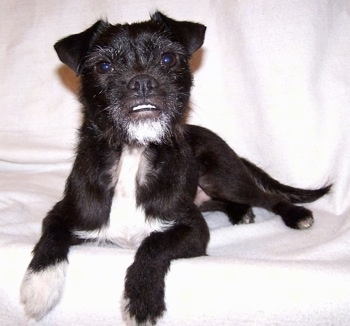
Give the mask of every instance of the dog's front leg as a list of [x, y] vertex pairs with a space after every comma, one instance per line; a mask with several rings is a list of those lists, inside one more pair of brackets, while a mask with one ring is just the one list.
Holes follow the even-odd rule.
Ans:
[[71, 240], [69, 231], [62, 221], [57, 213], [60, 202], [48, 214], [43, 223], [43, 232], [39, 241], [36, 245], [33, 251], [33, 258], [27, 270], [22, 283], [21, 290], [21, 300], [24, 305], [26, 314], [30, 317], [39, 320], [56, 305], [62, 294], [66, 271], [68, 264], [67, 257]]
[[209, 240], [209, 233], [208, 228], [203, 218], [197, 210], [193, 208], [193, 214], [191, 223], [180, 223], [163, 232], [154, 232], [142, 242], [136, 254], [133, 264], [128, 268], [126, 276], [124, 297], [125, 301], [125, 317], [128, 325], [154, 325], [163, 314], [166, 309], [164, 298], [165, 290], [165, 276], [170, 266], [171, 260], [181, 258], [193, 257], [205, 255], [207, 244]]
[[108, 222], [110, 209], [113, 194], [112, 187], [113, 179], [111, 175], [113, 171], [112, 167], [118, 162], [118, 151], [112, 151], [100, 140], [98, 144], [93, 143], [82, 137], [73, 169], [66, 183], [65, 195], [63, 199], [55, 205], [45, 218], [43, 222], [41, 238], [33, 250], [33, 257], [26, 271], [21, 288], [21, 300], [24, 305], [26, 314], [30, 317], [39, 320], [47, 314], [60, 300], [64, 287], [66, 271], [68, 264], [68, 254], [70, 246], [79, 243], [79, 239], [75, 236], [74, 231], [83, 231], [98, 230]]

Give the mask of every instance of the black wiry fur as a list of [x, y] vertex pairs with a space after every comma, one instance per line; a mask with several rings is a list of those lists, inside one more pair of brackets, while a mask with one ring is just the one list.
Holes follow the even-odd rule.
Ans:
[[[33, 257], [22, 286], [22, 298], [29, 316], [41, 319], [59, 301], [60, 292], [65, 276], [54, 271], [67, 260], [69, 247], [82, 241], [77, 232], [98, 230], [109, 225], [111, 207], [122, 162], [121, 158], [126, 148], [142, 149], [142, 158], [136, 178], [136, 205], [143, 209], [146, 219], [162, 221], [168, 226], [159, 231], [150, 233], [141, 243], [137, 250], [133, 264], [127, 270], [124, 293], [126, 318], [137, 324], [155, 324], [165, 311], [164, 292], [164, 279], [173, 259], [205, 255], [209, 236], [209, 231], [200, 211], [219, 210], [225, 211], [232, 223], [249, 223], [254, 221], [252, 206], [262, 207], [280, 215], [287, 226], [297, 229], [309, 228], [313, 222], [312, 213], [308, 209], [292, 204], [313, 201], [327, 193], [331, 186], [313, 190], [298, 189], [281, 184], [253, 164], [237, 156], [220, 137], [205, 128], [184, 124], [192, 81], [188, 60], [204, 41], [205, 27], [196, 23], [175, 21], [156, 11], [149, 21], [127, 25], [112, 25], [101, 20], [84, 32], [70, 36], [58, 42], [55, 47], [60, 59], [81, 76], [81, 98], [84, 119], [80, 131], [80, 139], [73, 169], [67, 181], [63, 199], [57, 203], [44, 219], [42, 235], [33, 252]], [[129, 128], [160, 121], [160, 130], [156, 136], [150, 135], [146, 137], [137, 128], [134, 134]], [[45, 299], [33, 279], [39, 279], [45, 273], [60, 285], [44, 284], [48, 288]], [[205, 193], [205, 199], [198, 199], [197, 189]]]

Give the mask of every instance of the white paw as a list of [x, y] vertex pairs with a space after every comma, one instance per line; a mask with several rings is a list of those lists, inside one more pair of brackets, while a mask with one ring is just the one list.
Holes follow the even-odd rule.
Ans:
[[239, 223], [240, 224], [247, 224], [254, 223], [255, 221], [255, 216], [252, 210], [251, 209], [247, 212], [248, 213], [244, 215]]
[[313, 225], [314, 220], [312, 216], [309, 216], [302, 220], [297, 223], [298, 230], [299, 229], [301, 230], [309, 228]]
[[21, 297], [21, 301], [24, 305], [25, 312], [30, 317], [39, 320], [45, 316], [58, 302], [61, 297], [63, 290], [68, 262], [62, 262], [49, 267], [39, 272], [35, 272], [29, 269], [27, 271], [22, 282], [20, 293]]

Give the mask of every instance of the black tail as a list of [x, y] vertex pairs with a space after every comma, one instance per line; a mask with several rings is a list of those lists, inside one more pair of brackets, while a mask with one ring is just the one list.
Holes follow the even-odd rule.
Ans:
[[306, 203], [315, 201], [329, 192], [332, 186], [331, 184], [321, 188], [317, 189], [305, 189], [297, 188], [285, 185], [281, 183], [274, 179], [261, 169], [252, 163], [247, 160], [242, 158], [242, 161], [251, 174], [257, 182], [258, 185], [265, 191], [272, 193], [276, 193], [281, 195], [289, 199], [293, 203]]

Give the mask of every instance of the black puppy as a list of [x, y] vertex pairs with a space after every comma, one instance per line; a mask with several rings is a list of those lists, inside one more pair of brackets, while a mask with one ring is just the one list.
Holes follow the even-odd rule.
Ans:
[[75, 163], [67, 181], [63, 199], [56, 204], [43, 221], [42, 235], [33, 252], [33, 257], [22, 283], [21, 296], [27, 314], [38, 320], [53, 308], [60, 298], [64, 284], [69, 247], [87, 241], [93, 241], [137, 248], [133, 264], [128, 268], [125, 279], [124, 310], [126, 320], [139, 324], [154, 324], [166, 309], [164, 300], [165, 276], [173, 259], [205, 255], [209, 237], [208, 227], [199, 210], [223, 210], [232, 223], [249, 223], [255, 221], [251, 206], [262, 207], [280, 215], [287, 226], [297, 229], [309, 228], [313, 222], [312, 214], [308, 209], [292, 204], [313, 201], [327, 193], [330, 187], [313, 190], [298, 189], [280, 184], [250, 162], [239, 158], [222, 139], [207, 129], [185, 124], [192, 79], [189, 64], [190, 57], [204, 42], [205, 26], [196, 23], [175, 21], [156, 11], [149, 21], [134, 24], [112, 25], [104, 21], [99, 21], [82, 33], [69, 36], [55, 45], [59, 58], [81, 77], [81, 101], [83, 105], [83, 119]]

